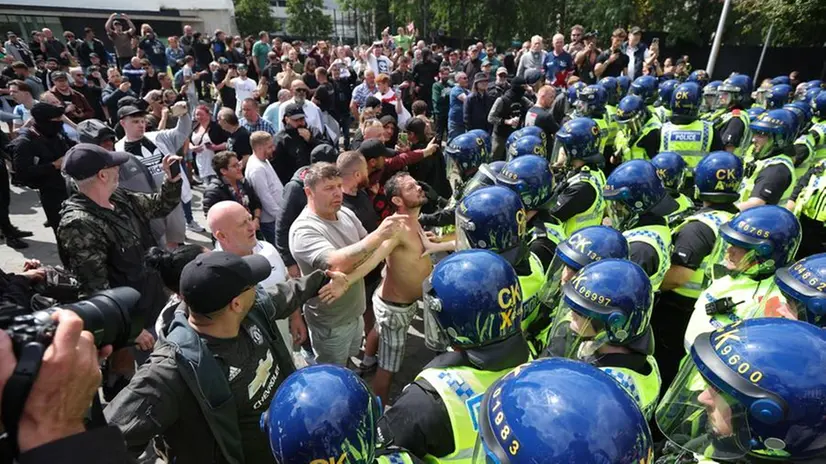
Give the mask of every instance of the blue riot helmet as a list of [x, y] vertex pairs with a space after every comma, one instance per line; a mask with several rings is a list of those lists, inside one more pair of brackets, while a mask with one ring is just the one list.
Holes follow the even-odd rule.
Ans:
[[484, 187], [495, 185], [497, 176], [505, 165], [505, 161], [496, 161], [486, 164], [482, 164], [474, 175], [464, 186], [462, 193], [462, 198]]
[[681, 83], [675, 79], [670, 79], [664, 81], [659, 84], [658, 93], [658, 101], [660, 105], [668, 109], [671, 109], [671, 102], [673, 93], [675, 89]]
[[618, 104], [620, 97], [620, 91], [619, 84], [616, 78], [612, 77], [605, 77], [600, 79], [598, 83], [600, 85], [606, 90], [607, 104], [614, 106]]
[[575, 106], [578, 116], [599, 117], [605, 112], [605, 106], [607, 102], [607, 93], [601, 85], [588, 85], [578, 91]]
[[492, 344], [514, 338], [514, 346], [508, 347], [514, 350], [519, 349], [524, 351], [524, 359], [528, 358], [528, 348], [521, 334], [521, 324], [523, 315], [521, 289], [518, 277], [512, 266], [502, 257], [490, 251], [477, 249], [457, 252], [440, 261], [423, 284], [423, 301], [425, 310], [431, 314], [440, 330], [454, 348], [483, 350]]
[[799, 135], [809, 129], [812, 114], [811, 105], [803, 102], [804, 101], [795, 101], [785, 105], [781, 108], [791, 111], [796, 117], [796, 128], [795, 135]]
[[703, 97], [702, 101], [701, 112], [707, 112], [717, 108], [717, 100], [719, 93], [719, 88], [721, 84], [722, 86], [722, 81], [716, 80], [708, 83], [703, 89]]
[[775, 109], [780, 108], [791, 101], [794, 90], [789, 84], [779, 84], [771, 87], [766, 98], [766, 109]]
[[578, 80], [577, 82], [569, 86], [567, 92], [567, 96], [568, 102], [573, 108], [578, 97], [578, 92], [582, 89], [586, 87], [586, 84]]
[[587, 265], [605, 259], [629, 259], [629, 245], [622, 233], [613, 228], [605, 226], [590, 226], [578, 230], [569, 237], [558, 244], [552, 261], [546, 272], [546, 281], [538, 294], [540, 299], [549, 307], [556, 308], [560, 295], [559, 291], [562, 285], [570, 281], [574, 274]]
[[826, 370], [817, 367], [826, 364], [826, 332], [810, 324], [779, 318], [755, 318], [742, 320], [699, 335], [691, 347], [688, 358], [663, 398], [656, 412], [656, 422], [668, 440], [689, 452], [708, 460], [732, 462], [772, 461], [785, 462], [821, 461], [826, 446]]
[[633, 139], [641, 132], [642, 128], [648, 120], [650, 116], [650, 112], [641, 98], [635, 95], [630, 95], [623, 98], [618, 105], [615, 119], [620, 129], [627, 135], [628, 139]]
[[710, 77], [706, 71], [702, 69], [698, 69], [690, 73], [685, 82], [695, 82], [702, 90], [710, 81]]
[[646, 355], [653, 354], [650, 321], [654, 300], [651, 280], [640, 266], [628, 260], [616, 259], [604, 259], [587, 265], [577, 272], [562, 288], [562, 304], [555, 317], [551, 331], [550, 352], [555, 356], [587, 361], [597, 355], [598, 351], [606, 345], [624, 346]]
[[674, 152], [661, 152], [653, 158], [651, 160], [666, 190], [673, 195], [678, 195], [684, 183], [686, 172], [686, 164], [681, 155]]
[[810, 108], [812, 112], [813, 117], [822, 119], [826, 118], [826, 91], [819, 93], [810, 103]]
[[671, 97], [670, 107], [672, 111], [672, 118], [682, 118], [688, 120], [695, 119], [699, 113], [701, 104], [702, 92], [698, 85], [695, 83], [686, 82], [676, 87]]
[[774, 287], [767, 292], [758, 310], [758, 315], [762, 317], [782, 317], [807, 321], [821, 327], [826, 326], [826, 253], [821, 253], [804, 258], [789, 266], [778, 269], [774, 277]]
[[619, 91], [618, 97], [620, 100], [626, 96], [627, 96], [631, 85], [631, 80], [628, 76], [622, 75], [616, 77]]
[[537, 126], [526, 126], [513, 132], [509, 135], [506, 141], [506, 153], [510, 152], [512, 147], [520, 138], [528, 136], [535, 136], [542, 140], [543, 151], [545, 149], [547, 142], [547, 136], [541, 128]]
[[808, 105], [818, 95], [823, 92], [823, 89], [819, 87], [812, 87], [807, 89], [804, 95], [802, 102]]
[[702, 201], [713, 203], [733, 203], [739, 199], [740, 195], [739, 190], [744, 171], [743, 162], [741, 158], [731, 153], [724, 151], [716, 151], [710, 153], [698, 162], [694, 170], [695, 197]]
[[484, 143], [486, 149], [488, 154], [492, 153], [492, 142], [490, 134], [486, 131], [482, 129], [475, 129], [467, 132], [469, 134], [483, 139]]
[[591, 365], [564, 359], [552, 358], [533, 361], [518, 367], [500, 379], [488, 389], [482, 401], [479, 416], [479, 433], [472, 464], [585, 463], [636, 464], [653, 462], [652, 438], [646, 420], [633, 400], [610, 375]]
[[333, 365], [315, 365], [293, 372], [278, 388], [268, 410], [261, 415], [261, 429], [269, 437], [271, 451], [279, 464], [306, 463], [347, 457], [346, 462], [353, 464], [373, 464], [377, 439], [376, 423], [381, 415], [380, 403], [360, 377], [348, 369]]
[[545, 143], [542, 138], [532, 135], [523, 135], [514, 141], [516, 142], [509, 145], [507, 149], [507, 158], [510, 160], [522, 156], [530, 154], [546, 157], [546, 150]]
[[716, 102], [716, 108], [731, 108], [735, 106], [741, 106], [745, 105], [748, 98], [750, 97], [752, 89], [752, 83], [750, 77], [744, 74], [733, 74], [724, 81], [717, 89], [718, 94]]
[[633, 81], [628, 92], [629, 95], [636, 95], [642, 98], [646, 105], [651, 105], [656, 101], [657, 95], [657, 88], [658, 86], [656, 77], [650, 76], [640, 76]]
[[777, 76], [771, 79], [771, 82], [770, 80], [772, 86], [780, 84], [791, 85], [791, 79], [787, 76], [783, 75], [781, 76]]
[[480, 165], [488, 159], [488, 153], [486, 149], [484, 140], [482, 138], [466, 133], [453, 138], [446, 146], [445, 153], [459, 168], [461, 176], [466, 179], [472, 176], [476, 171]]
[[[658, 211], [671, 204], [676, 204], [675, 200], [669, 198], [652, 162], [644, 160], [632, 160], [623, 163], [614, 170], [607, 179], [603, 192], [604, 197], [608, 202], [608, 214], [611, 219], [613, 227], [621, 231], [629, 230], [635, 226], [640, 215], [649, 212], [653, 212], [663, 215], [671, 211]], [[662, 205], [668, 199], [672, 201], [668, 204]]]
[[554, 188], [554, 179], [547, 160], [537, 155], [525, 155], [514, 159], [508, 162], [497, 177], [497, 184], [510, 188], [519, 195], [526, 210], [537, 210], [546, 205], [551, 198]]
[[[564, 155], [562, 155], [562, 150], [559, 150], [560, 156], [565, 156], [565, 165], [569, 168], [574, 160], [580, 160], [588, 164], [594, 164], [599, 165], [604, 164], [604, 158], [600, 150], [600, 130], [596, 123], [593, 119], [585, 117], [579, 117], [566, 122], [556, 134], [556, 141], [564, 151]], [[558, 160], [551, 160], [555, 164]]]
[[787, 266], [791, 263], [801, 241], [801, 225], [792, 212], [782, 207], [773, 205], [764, 205], [749, 209], [738, 214], [720, 227], [717, 241], [710, 257], [710, 262], [717, 264], [712, 269], [713, 277], [718, 278], [724, 275], [736, 276], [743, 275], [758, 280], [773, 275], [777, 269]]
[[527, 234], [527, 221], [526, 212], [518, 195], [510, 189], [500, 186], [492, 186], [479, 189], [461, 200], [455, 211], [457, 249], [486, 249], [502, 255], [512, 264], [518, 263], [525, 255], [525, 238]]
[[809, 88], [817, 87], [822, 89], [826, 89], [822, 80], [818, 79], [814, 79], [816, 80], [811, 80], [806, 83]]
[[766, 108], [760, 107], [755, 106], [748, 109], [747, 112], [750, 122], [754, 122], [760, 114], [766, 112]]
[[757, 120], [749, 125], [753, 135], [754, 143], [754, 147], [753, 154], [756, 159], [764, 159], [782, 150], [793, 142], [796, 131], [797, 123], [797, 115], [786, 109], [775, 109], [763, 113], [758, 116]]

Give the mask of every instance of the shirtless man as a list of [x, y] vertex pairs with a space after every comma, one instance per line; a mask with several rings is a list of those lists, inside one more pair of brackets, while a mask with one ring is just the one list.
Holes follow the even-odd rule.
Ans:
[[393, 374], [399, 371], [404, 356], [408, 329], [417, 308], [417, 301], [422, 298], [422, 283], [432, 271], [432, 264], [422, 240], [423, 232], [418, 222], [419, 211], [427, 200], [423, 190], [407, 172], [399, 172], [391, 177], [385, 184], [385, 192], [397, 213], [407, 217], [400, 231], [391, 239], [382, 244], [382, 248], [392, 249], [386, 259], [385, 277], [373, 296], [373, 304], [376, 320], [375, 328], [368, 336], [365, 349], [365, 358], [372, 358], [378, 351], [378, 369], [372, 383], [373, 390], [387, 405], [389, 390]]

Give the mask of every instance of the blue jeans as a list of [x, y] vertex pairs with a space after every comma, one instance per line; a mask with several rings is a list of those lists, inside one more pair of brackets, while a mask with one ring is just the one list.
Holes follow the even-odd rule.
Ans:
[[260, 231], [266, 241], [274, 245], [275, 243], [275, 222], [269, 222], [265, 223], [261, 222], [260, 225]]
[[191, 200], [190, 202], [182, 203], [182, 207], [184, 212], [185, 218], [187, 223], [191, 223], [193, 220], [192, 207]]

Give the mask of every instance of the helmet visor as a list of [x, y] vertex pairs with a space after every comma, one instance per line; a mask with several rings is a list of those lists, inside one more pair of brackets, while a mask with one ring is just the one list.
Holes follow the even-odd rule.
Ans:
[[580, 360], [585, 360], [593, 357], [600, 348], [607, 343], [607, 336], [603, 322], [599, 319], [579, 313], [563, 300], [556, 314], [551, 330], [548, 351], [552, 356]]
[[611, 222], [611, 226], [617, 230], [624, 231], [631, 226], [632, 221], [635, 216], [634, 212], [627, 207], [624, 202], [616, 200], [607, 201], [607, 215]]
[[760, 301], [756, 308], [754, 313], [743, 316], [747, 319], [759, 317], [779, 317], [794, 320], [807, 321], [807, 313], [805, 304], [789, 295], [778, 286], [775, 279], [772, 279], [771, 285], [764, 297]]
[[538, 292], [537, 296], [546, 307], [555, 308], [559, 305], [561, 298], [561, 291], [562, 285], [571, 279], [576, 272], [566, 264], [557, 252], [554, 256], [545, 274], [545, 282]]
[[496, 175], [492, 172], [487, 164], [483, 164], [473, 176], [465, 185], [462, 194], [463, 199], [471, 193], [483, 187], [494, 185]]
[[440, 352], [446, 351], [450, 343], [449, 339], [441, 327], [436, 316], [437, 313], [441, 312], [441, 301], [433, 292], [432, 286], [429, 278], [423, 282], [423, 314], [424, 326], [425, 344], [429, 349]]
[[714, 106], [715, 109], [726, 108], [731, 104], [733, 100], [733, 96], [731, 92], [727, 91], [718, 91], [716, 98], [716, 102]]
[[769, 93], [769, 88], [760, 88], [754, 92], [752, 97], [753, 97], [755, 103], [759, 106], [765, 106], [766, 100]]
[[749, 436], [747, 418], [747, 409], [734, 398], [719, 389], [700, 374], [693, 360], [685, 362], [677, 377], [665, 394], [656, 411], [656, 421], [659, 428], [668, 440], [689, 452], [714, 460], [733, 460], [744, 456], [748, 449], [747, 445]]
[[480, 434], [479, 433], [475, 446], [472, 460], [472, 464], [503, 464], [509, 461], [501, 461], [492, 450], [488, 447]]
[[568, 159], [566, 151], [563, 144], [559, 138], [555, 138], [553, 146], [549, 157], [551, 169], [559, 169], [563, 168], [567, 166]]
[[623, 121], [619, 120], [617, 122], [620, 130], [625, 134], [627, 138], [632, 138], [641, 132], [642, 126], [642, 122], [641, 117], [637, 116], [633, 117]]
[[[456, 249], [457, 251], [466, 250], [474, 248], [472, 245], [473, 241], [468, 235], [468, 232], [473, 232], [475, 229], [475, 224], [468, 218], [462, 215], [457, 211], [455, 215], [455, 223]], [[479, 248], [485, 248], [487, 247], [481, 246]]]
[[711, 279], [716, 280], [727, 275], [732, 277], [745, 276], [756, 276], [765, 273], [768, 269], [772, 269], [773, 265], [763, 260], [754, 248], [748, 248], [742, 243], [735, 241], [728, 241], [723, 234], [719, 234], [713, 250], [709, 257], [708, 263], [711, 267], [707, 272], [707, 276], [710, 270]]

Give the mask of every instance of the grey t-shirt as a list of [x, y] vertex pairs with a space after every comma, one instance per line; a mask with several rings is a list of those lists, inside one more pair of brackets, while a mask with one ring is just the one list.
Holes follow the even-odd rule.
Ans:
[[[322, 219], [305, 207], [290, 227], [289, 236], [289, 249], [304, 276], [316, 270], [327, 269], [327, 257], [330, 252], [356, 243], [366, 236], [367, 232], [353, 212], [344, 206], [338, 213], [336, 222]], [[343, 296], [331, 304], [324, 304], [317, 298], [310, 299], [304, 306], [305, 317], [309, 325], [330, 329], [336, 328], [357, 318], [362, 316], [366, 308], [365, 289], [363, 279], [353, 283]]]

